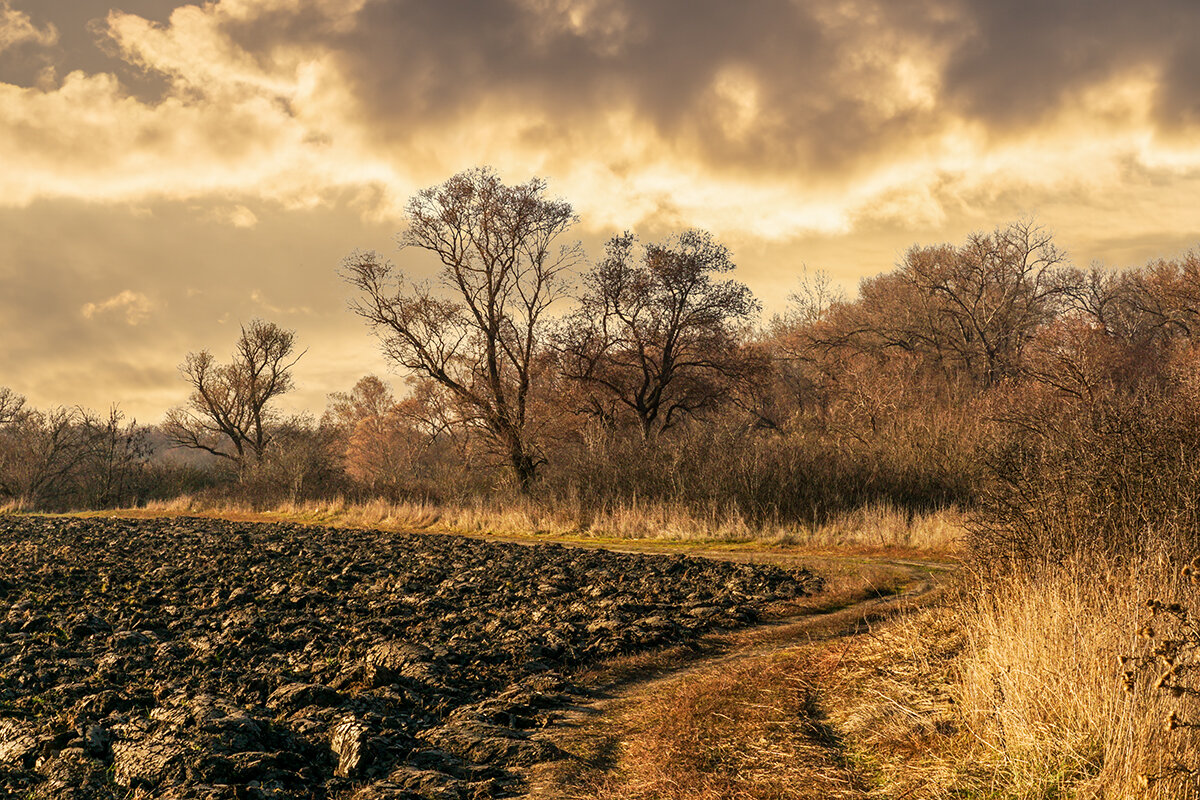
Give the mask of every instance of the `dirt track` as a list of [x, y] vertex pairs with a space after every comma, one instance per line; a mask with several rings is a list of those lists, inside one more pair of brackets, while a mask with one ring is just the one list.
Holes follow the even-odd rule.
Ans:
[[[882, 558], [861, 560], [884, 574], [889, 591], [881, 593], [868, 574], [854, 586], [845, 586], [839, 591], [776, 605], [770, 619], [746, 629], [704, 636], [680, 659], [649, 656], [591, 676], [592, 698], [576, 705], [553, 726], [549, 738], [568, 757], [528, 767], [528, 800], [621, 796], [631, 790], [639, 797], [664, 796], [692, 797], [678, 785], [669, 785], [671, 775], [624, 775], [621, 754], [629, 744], [625, 738], [640, 739], [635, 746], [644, 749], [648, 707], [652, 716], [673, 704], [722, 706], [719, 694], [730, 691], [729, 675], [755, 675], [773, 666], [771, 658], [782, 653], [787, 664], [802, 661], [837, 639], [834, 650], [845, 650], [839, 639], [869, 633], [875, 624], [936, 602], [952, 567], [944, 562]], [[814, 720], [794, 719], [794, 724], [810, 733], [805, 759], [810, 773], [800, 779], [789, 779], [765, 795], [792, 798], [865, 798], [870, 794], [858, 772], [848, 765], [835, 740]], [[737, 740], [724, 743], [729, 749], [772, 746], [770, 742]], [[793, 561], [795, 553], [765, 552], [758, 556], [771, 561]], [[787, 675], [785, 681], [799, 680], [812, 688], [807, 675]], [[698, 792], [699, 780], [691, 790], [698, 796], [712, 796], [713, 787]], [[680, 744], [669, 740], [660, 742], [668, 751]], [[844, 569], [850, 559], [831, 559]], [[668, 782], [656, 787], [654, 777]]]

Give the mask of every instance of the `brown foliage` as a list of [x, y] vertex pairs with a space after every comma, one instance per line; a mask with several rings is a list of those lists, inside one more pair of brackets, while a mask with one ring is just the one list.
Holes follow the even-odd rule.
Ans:
[[1069, 290], [1070, 273], [1062, 269], [1065, 259], [1046, 232], [1029, 222], [1017, 222], [988, 234], [974, 233], [961, 246], [943, 245], [910, 248], [896, 271], [862, 281], [859, 300], [832, 309], [829, 324], [817, 340], [829, 347], [841, 346], [878, 354], [892, 349], [915, 353], [945, 371], [967, 376], [983, 388], [1019, 374], [1026, 348], [1039, 329], [1054, 318]]
[[1196, 340], [1197, 256], [1192, 253], [1177, 261], [1162, 261], [1105, 276], [1095, 271], [1076, 282], [1080, 290], [1071, 310], [1039, 331], [1029, 348], [1024, 381], [1003, 392], [999, 417], [1007, 433], [988, 454], [995, 479], [985, 494], [976, 546], [994, 564], [996, 555], [1057, 561], [1083, 554], [1135, 554], [1190, 546], [1200, 521], [1200, 500], [1196, 488], [1200, 479], [1200, 405], [1196, 401], [1200, 341]]
[[333, 393], [322, 422], [335, 433], [335, 447], [345, 475], [370, 494], [391, 499], [445, 497], [455, 494], [461, 483], [460, 476], [452, 475], [456, 464], [464, 462], [467, 454], [461, 449], [468, 443], [454, 424], [457, 415], [442, 404], [449, 398], [431, 381], [412, 381], [413, 393], [401, 400], [396, 399], [389, 386], [376, 376], [364, 376], [350, 393]]
[[412, 458], [406, 458], [406, 430], [399, 416], [396, 401], [389, 387], [374, 375], [361, 378], [349, 393], [335, 393], [330, 396], [330, 403], [325, 413], [324, 421], [338, 431], [344, 467], [349, 476], [374, 492], [397, 482], [401, 472], [408, 469]]

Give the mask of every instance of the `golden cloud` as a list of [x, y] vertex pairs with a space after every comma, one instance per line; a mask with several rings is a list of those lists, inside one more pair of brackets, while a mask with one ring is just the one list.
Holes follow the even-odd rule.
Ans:
[[[658, 224], [696, 226], [783, 241], [814, 232], [843, 234], [870, 220], [921, 227], [935, 225], [992, 196], [1024, 194], [1032, 204], [1062, 188], [1116, 191], [1130, 169], [1187, 178], [1200, 168], [1200, 138], [1169, 135], [1157, 125], [1169, 57], [1156, 64], [1139, 44], [1108, 68], [1048, 77], [1065, 87], [1028, 127], [994, 123], [975, 101], [989, 92], [1009, 103], [1009, 93], [977, 51], [1010, 35], [979, 29], [990, 12], [971, 3], [915, 2], [903, 8], [878, 0], [830, 3], [769, 1], [749, 12], [713, 2], [655, 8], [620, 0], [525, 0], [477, 4], [473, 20], [453, 19], [449, 11], [352, 0], [222, 0], [177, 8], [165, 24], [114, 10], [103, 27], [120, 59], [169, 81], [164, 95], [154, 99], [134, 97], [113, 74], [73, 72], [48, 89], [0, 84], [1, 203], [24, 205], [40, 197], [132, 202], [237, 195], [308, 209], [357, 191], [369, 217], [394, 219], [413, 190], [476, 163], [493, 163], [516, 180], [540, 172], [575, 203], [591, 231]], [[3, 36], [54, 36], [2, 2]], [[246, 206], [235, 206], [226, 221], [252, 227], [257, 219]], [[680, 13], [695, 14], [681, 40]], [[1047, 18], [1050, 29], [1073, 21]]]
[[[81, 62], [63, 55], [80, 31], [37, 0], [0, 0], [0, 337], [0, 367], [35, 404], [71, 400], [103, 406], [117, 395], [144, 419], [187, 395], [174, 367], [189, 349], [226, 350], [239, 323], [263, 313], [293, 319], [309, 352], [298, 366], [295, 407], [318, 408], [324, 395], [386, 365], [356, 319], [340, 310], [344, 295], [332, 268], [353, 247], [389, 248], [407, 196], [466, 167], [492, 163], [511, 181], [541, 175], [580, 212], [589, 246], [627, 227], [652, 236], [690, 225], [709, 228], [734, 248], [743, 278], [777, 312], [804, 262], [829, 271], [845, 286], [885, 269], [911, 243], [950, 240], [1035, 212], [1076, 258], [1143, 259], [1200, 238], [1193, 209], [1200, 192], [1200, 52], [1188, 36], [1200, 23], [1196, 0], [1148, 0], [1139, 4], [1045, 2], [1018, 14], [995, 0], [655, 0], [458, 0], [454, 3], [401, 3], [376, 0], [217, 0], [180, 6], [163, 21], [115, 11], [93, 24], [106, 46]], [[437, 267], [410, 253], [398, 258], [418, 279]]]
[[143, 293], [130, 290], [124, 290], [119, 293], [98, 303], [88, 302], [83, 305], [80, 310], [82, 316], [88, 320], [111, 313], [119, 314], [129, 326], [135, 326], [147, 319], [153, 311], [154, 305], [150, 299]]
[[57, 43], [59, 38], [57, 30], [52, 24], [40, 29], [34, 25], [28, 14], [12, 8], [10, 0], [0, 0], [0, 52], [19, 43], [31, 43], [38, 46], [51, 46]]

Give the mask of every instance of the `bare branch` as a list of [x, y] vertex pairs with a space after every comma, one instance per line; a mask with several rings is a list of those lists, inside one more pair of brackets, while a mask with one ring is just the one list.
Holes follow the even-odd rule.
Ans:
[[[753, 361], [746, 359], [740, 343], [744, 327], [761, 308], [746, 286], [734, 280], [713, 280], [735, 269], [728, 250], [703, 231], [688, 230], [671, 239], [644, 247], [639, 261], [635, 261], [636, 236], [629, 233], [610, 239], [605, 256], [585, 277], [578, 310], [565, 322], [556, 339], [565, 374], [592, 393], [598, 393], [629, 409], [645, 438], [671, 427], [680, 416], [692, 416], [728, 401], [736, 385], [751, 375]], [[603, 410], [613, 407], [593, 395], [583, 408]]]
[[194, 389], [187, 406], [168, 411], [163, 429], [167, 437], [178, 446], [200, 450], [240, 463], [248, 457], [261, 461], [271, 440], [276, 419], [271, 404], [275, 398], [291, 390], [293, 385], [290, 371], [304, 354], [294, 355], [294, 332], [283, 329], [273, 323], [256, 319], [242, 329], [230, 364], [219, 365], [208, 351], [188, 353], [179, 371]]
[[385, 356], [417, 377], [435, 382], [455, 397], [464, 415], [463, 422], [482, 431], [496, 449], [504, 453], [522, 491], [528, 491], [538, 464], [542, 462], [533, 434], [537, 426], [529, 417], [529, 394], [537, 379], [547, 310], [563, 294], [563, 274], [579, 260], [578, 244], [556, 247], [555, 243], [577, 220], [567, 202], [545, 197], [545, 182], [536, 178], [520, 185], [506, 186], [490, 168], [476, 168], [415, 194], [406, 208], [407, 227], [400, 237], [401, 247], [432, 253], [442, 266], [436, 288], [411, 284], [395, 266], [377, 253], [356, 251], [342, 262], [341, 275], [361, 293], [350, 307], [369, 324], [379, 339]]

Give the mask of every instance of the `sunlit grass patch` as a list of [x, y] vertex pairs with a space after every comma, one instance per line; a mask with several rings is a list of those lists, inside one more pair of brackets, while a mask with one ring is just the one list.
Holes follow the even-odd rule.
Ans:
[[576, 743], [575, 751], [585, 763], [563, 768], [557, 790], [565, 797], [691, 800], [794, 798], [849, 798], [861, 796], [863, 785], [855, 770], [845, 760], [837, 734], [828, 724], [816, 689], [809, 677], [813, 671], [807, 657], [791, 652], [702, 668], [656, 686], [648, 693], [636, 693], [614, 710], [599, 735]]
[[510, 499], [441, 504], [418, 501], [396, 502], [377, 500], [356, 503], [341, 499], [280, 504], [264, 510], [245, 504], [187, 496], [147, 504], [144, 513], [189, 513], [250, 516], [328, 525], [527, 537], [536, 536], [598, 540], [651, 540], [723, 543], [758, 543], [789, 546], [954, 553], [966, 532], [963, 514], [953, 507], [933, 512], [913, 513], [885, 504], [874, 504], [833, 516], [829, 521], [816, 525], [750, 520], [731, 510], [710, 509], [704, 512], [669, 502], [632, 501], [591, 508], [569, 502]]
[[[1152, 616], [1147, 600], [1196, 602], [1199, 593], [1179, 577], [1177, 564], [1165, 559], [1072, 563], [1006, 578], [964, 607], [963, 629], [968, 639], [960, 665], [961, 701], [984, 760], [992, 764], [1010, 797], [1037, 798], [1058, 796], [1176, 798], [1200, 797], [1195, 771], [1200, 765], [1200, 730], [1168, 724], [1173, 713], [1183, 720], [1200, 719], [1200, 697], [1191, 693], [1156, 690], [1156, 682], [1168, 665], [1153, 654], [1157, 642], [1138, 638]], [[1144, 651], [1156, 665], [1129, 681], [1125, 677], [1123, 656]]]

